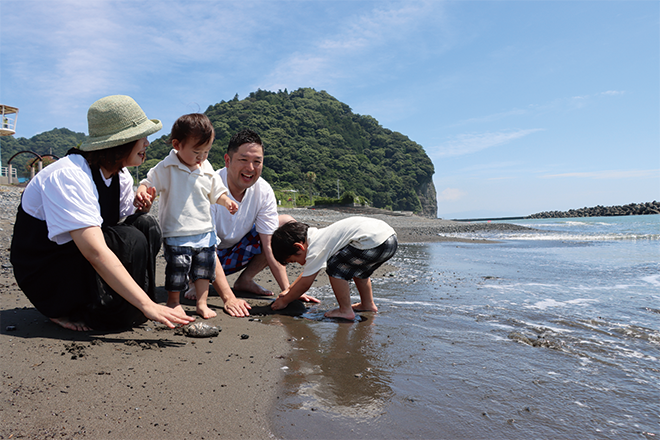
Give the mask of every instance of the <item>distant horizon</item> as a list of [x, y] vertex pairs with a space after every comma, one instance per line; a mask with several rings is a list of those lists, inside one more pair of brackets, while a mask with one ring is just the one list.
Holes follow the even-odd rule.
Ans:
[[434, 164], [439, 216], [509, 216], [595, 205], [616, 206], [639, 200], [660, 200], [660, 1], [605, 2], [501, 1], [391, 1], [387, 0], [294, 2], [278, 0], [244, 2], [188, 0], [158, 2], [102, 0], [60, 2], [0, 2], [0, 95], [4, 104], [19, 107], [18, 136], [28, 138], [60, 126], [87, 133], [86, 111], [95, 100], [111, 94], [131, 95], [150, 118], [161, 119], [166, 133], [181, 114], [200, 112], [217, 102], [244, 98], [258, 89], [275, 92], [310, 87], [330, 94], [358, 114], [373, 116], [381, 125], [422, 145]]

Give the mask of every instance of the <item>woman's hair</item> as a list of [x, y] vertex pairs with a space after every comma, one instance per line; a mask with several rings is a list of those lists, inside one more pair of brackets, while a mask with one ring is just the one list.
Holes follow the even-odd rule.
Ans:
[[184, 115], [178, 118], [173, 125], [169, 140], [167, 142], [171, 144], [174, 139], [183, 142], [187, 139], [196, 139], [197, 143], [192, 147], [198, 147], [205, 144], [210, 140], [214, 140], [215, 134], [213, 126], [210, 120], [205, 114], [197, 113]]
[[298, 252], [298, 248], [293, 244], [298, 243], [305, 243], [307, 240], [307, 232], [309, 227], [307, 224], [295, 221], [291, 221], [278, 228], [273, 234], [271, 240], [271, 246], [274, 258], [281, 264], [285, 265], [288, 258]]
[[125, 144], [110, 148], [85, 152], [80, 153], [85, 157], [91, 168], [103, 168], [113, 175], [117, 174], [124, 166], [124, 162], [129, 156], [138, 139]]

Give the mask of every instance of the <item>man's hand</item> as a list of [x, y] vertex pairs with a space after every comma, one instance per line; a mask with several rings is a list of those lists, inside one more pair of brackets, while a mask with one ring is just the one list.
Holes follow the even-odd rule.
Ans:
[[225, 310], [233, 317], [246, 317], [250, 315], [250, 311], [251, 307], [246, 301], [237, 298], [233, 298], [226, 301], [224, 305]]

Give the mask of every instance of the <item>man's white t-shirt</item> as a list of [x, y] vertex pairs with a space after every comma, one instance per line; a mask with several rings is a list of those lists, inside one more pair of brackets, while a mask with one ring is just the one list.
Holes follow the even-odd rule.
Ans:
[[[40, 220], [46, 221], [48, 230], [48, 238], [59, 245], [64, 244], [72, 240], [70, 231], [92, 226], [101, 226], [103, 221], [98, 200], [98, 192], [94, 183], [89, 165], [84, 157], [78, 154], [73, 154], [60, 159], [45, 168], [35, 176], [25, 189], [21, 201], [23, 209], [26, 213]], [[133, 180], [128, 171], [124, 167], [119, 174], [120, 182], [120, 219], [134, 213], [133, 199], [134, 201]], [[110, 186], [111, 180], [104, 178], [106, 185]]]
[[[239, 210], [232, 216], [227, 209], [222, 206], [216, 205], [211, 205], [211, 212], [214, 219], [216, 231], [221, 243], [216, 247], [223, 249], [229, 248], [238, 243], [251, 229], [256, 224], [256, 231], [261, 234], [272, 235], [279, 225], [277, 209], [277, 202], [272, 188], [265, 180], [260, 177], [255, 184], [247, 189], [242, 201], [238, 202], [229, 191], [228, 196], [238, 204]], [[223, 168], [217, 172], [228, 189], [226, 168]]]
[[307, 249], [306, 262], [303, 268], [302, 277], [310, 276], [315, 274], [326, 267], [327, 261], [343, 247], [350, 245], [358, 249], [372, 249], [382, 244], [391, 236], [396, 234], [395, 230], [383, 221], [367, 217], [354, 216], [346, 218], [321, 229], [309, 227], [307, 233]]

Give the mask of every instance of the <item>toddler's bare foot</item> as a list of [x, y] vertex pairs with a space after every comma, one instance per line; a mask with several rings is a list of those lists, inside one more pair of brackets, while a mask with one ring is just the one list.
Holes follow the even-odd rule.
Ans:
[[325, 312], [324, 316], [330, 318], [336, 318], [345, 319], [351, 321], [355, 320], [355, 314], [352, 310], [349, 312], [343, 312], [338, 308]]
[[59, 325], [64, 328], [76, 331], [91, 331], [92, 329], [88, 327], [82, 322], [71, 321], [68, 317], [62, 317], [60, 318], [50, 318], [51, 321]]
[[239, 277], [234, 284], [234, 289], [238, 291], [243, 291], [251, 293], [262, 296], [274, 296], [273, 292], [266, 289], [262, 287], [252, 280], [241, 280]]
[[357, 303], [352, 305], [352, 309], [355, 311], [367, 312], [371, 312], [375, 313], [379, 310], [378, 309], [375, 304], [369, 305], [364, 305], [363, 307], [362, 303]]
[[196, 313], [202, 317], [204, 319], [208, 319], [217, 316], [217, 313], [206, 305], [202, 305], [198, 304], [196, 308]]
[[190, 282], [188, 290], [184, 293], [184, 297], [189, 300], [195, 300], [197, 299], [196, 294], [196, 289], [194, 284]]

